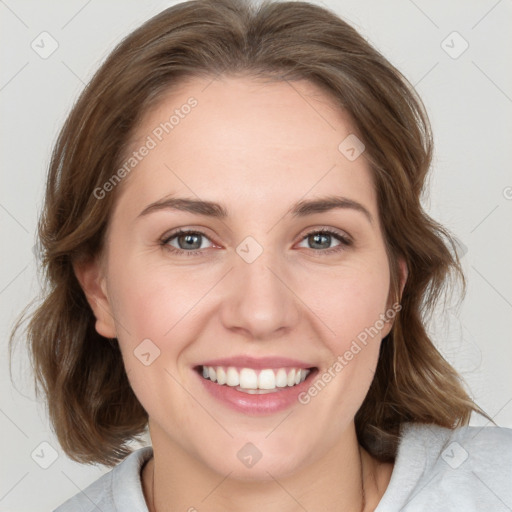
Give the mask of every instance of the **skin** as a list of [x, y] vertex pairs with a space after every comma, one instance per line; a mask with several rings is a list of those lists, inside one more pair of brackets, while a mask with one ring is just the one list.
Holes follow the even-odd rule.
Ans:
[[[300, 358], [325, 371], [364, 329], [371, 326], [389, 308], [390, 274], [370, 169], [364, 155], [350, 162], [337, 147], [354, 130], [347, 114], [336, 108], [326, 94], [308, 81], [268, 83], [241, 76], [210, 80], [194, 78], [168, 94], [140, 122], [131, 149], [137, 149], [150, 133], [193, 95], [199, 104], [142, 160], [122, 184], [109, 224], [104, 253], [96, 260], [74, 268], [97, 319], [96, 328], [102, 336], [118, 338], [129, 380], [138, 398], [148, 413], [154, 456], [142, 471], [142, 483], [149, 510], [159, 512], [191, 509], [215, 511], [352, 511], [361, 509], [361, 459], [367, 510], [375, 509], [389, 482], [393, 464], [381, 464], [363, 449], [360, 459], [353, 418], [367, 394], [377, 363], [380, 342], [393, 326], [391, 320], [308, 405], [298, 404], [283, 412], [260, 417], [248, 416], [228, 408], [207, 394], [192, 368], [204, 360], [243, 354]], [[220, 202], [230, 214], [222, 220], [182, 211], [162, 210], [137, 218], [145, 206], [170, 195]], [[363, 204], [374, 220], [353, 209], [334, 209], [300, 218], [285, 214], [293, 202], [336, 194]], [[159, 241], [177, 228], [203, 231], [199, 256], [172, 255]], [[353, 245], [344, 247], [334, 236], [318, 248], [307, 234], [328, 227], [351, 237]], [[160, 349], [161, 354], [147, 367], [134, 355], [134, 349], [147, 337]], [[252, 264], [241, 258], [235, 248], [249, 235], [264, 249]], [[263, 457], [250, 469], [240, 462], [236, 454], [248, 441], [258, 447]], [[167, 244], [186, 251], [186, 240], [175, 238]], [[406, 269], [402, 262], [401, 286], [405, 285]], [[326, 255], [324, 247], [342, 249]]]

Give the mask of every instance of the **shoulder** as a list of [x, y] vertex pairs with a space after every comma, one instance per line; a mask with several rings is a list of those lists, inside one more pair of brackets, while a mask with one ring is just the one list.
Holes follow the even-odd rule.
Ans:
[[461, 468], [482, 469], [478, 465], [490, 462], [493, 469], [512, 471], [512, 429], [503, 427], [483, 426], [485, 427], [467, 426], [451, 429], [440, 427], [436, 425], [429, 425], [407, 424], [403, 430], [402, 441], [405, 447], [409, 445], [416, 445], [425, 451], [425, 455], [433, 467], [438, 467], [444, 471]]
[[[467, 460], [471, 463], [470, 458], [476, 457], [483, 458], [490, 458], [497, 456], [506, 465], [511, 466], [512, 458], [506, 459], [501, 456], [506, 454], [506, 449], [512, 449], [512, 428], [486, 426], [482, 427], [474, 426], [467, 426], [451, 429], [440, 427], [436, 425], [407, 423], [403, 425], [401, 432], [401, 440], [400, 445], [406, 446], [417, 446], [432, 455], [440, 455], [450, 468], [456, 465], [461, 465]], [[451, 458], [458, 459], [448, 464]]]
[[[491, 510], [509, 510], [512, 506], [512, 429], [500, 427], [484, 427], [468, 426], [450, 429], [433, 425], [409, 423], [402, 426], [400, 443], [391, 479], [382, 501], [384, 508], [377, 508], [378, 512], [386, 510], [421, 511], [425, 510], [450, 511], [456, 510], [475, 511], [484, 508]], [[396, 504], [401, 505], [395, 509]]]
[[99, 510], [107, 512], [116, 510], [146, 512], [147, 508], [145, 503], [140, 476], [141, 469], [145, 462], [151, 457], [153, 452], [151, 447], [144, 447], [133, 452], [114, 468], [58, 507], [54, 512], [95, 512]]

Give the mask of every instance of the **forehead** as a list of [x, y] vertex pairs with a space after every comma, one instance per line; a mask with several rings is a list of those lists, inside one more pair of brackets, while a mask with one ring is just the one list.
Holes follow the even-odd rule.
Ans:
[[340, 149], [340, 144], [355, 130], [350, 117], [337, 106], [332, 97], [309, 81], [273, 82], [245, 77], [192, 78], [169, 91], [146, 113], [131, 139], [127, 157], [145, 146], [150, 148], [134, 167], [118, 201], [127, 195], [133, 208], [139, 208], [166, 195], [179, 193], [225, 203], [232, 203], [233, 207], [269, 208], [277, 199], [284, 207], [302, 197], [338, 193], [362, 202], [375, 214], [375, 197], [369, 167], [363, 155], [351, 162]]

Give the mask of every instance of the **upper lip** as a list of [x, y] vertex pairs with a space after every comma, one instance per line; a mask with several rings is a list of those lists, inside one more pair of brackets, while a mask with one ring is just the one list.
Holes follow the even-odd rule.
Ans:
[[201, 366], [209, 366], [216, 367], [216, 366], [260, 369], [271, 368], [303, 368], [305, 369], [315, 367], [311, 364], [297, 359], [282, 357], [266, 357], [256, 358], [245, 355], [235, 356], [234, 357], [214, 359], [200, 363]]

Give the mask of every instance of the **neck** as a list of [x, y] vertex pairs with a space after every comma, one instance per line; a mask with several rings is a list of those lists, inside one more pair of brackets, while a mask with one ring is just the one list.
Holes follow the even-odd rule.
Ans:
[[311, 512], [358, 512], [374, 510], [391, 478], [392, 464], [380, 464], [356, 443], [355, 432], [347, 437], [353, 441], [348, 444], [340, 443], [323, 456], [291, 475], [273, 475], [271, 470], [267, 471], [268, 479], [254, 481], [238, 480], [214, 471], [161, 435], [158, 429], [152, 428], [151, 434], [155, 456], [145, 465], [142, 474], [142, 482], [149, 512], [168, 512], [176, 510], [199, 510], [205, 506], [212, 512], [243, 510], [249, 512], [259, 512], [263, 504], [267, 512], [301, 512], [305, 509]]

